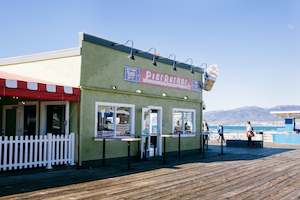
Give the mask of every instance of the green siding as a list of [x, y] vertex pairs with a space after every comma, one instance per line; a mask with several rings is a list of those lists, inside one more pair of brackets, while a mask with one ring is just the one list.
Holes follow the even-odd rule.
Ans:
[[[80, 153], [81, 161], [95, 160], [102, 158], [102, 142], [94, 141], [95, 125], [95, 102], [105, 102], [135, 104], [135, 129], [136, 135], [140, 135], [141, 131], [141, 120], [142, 108], [150, 105], [155, 106], [161, 106], [163, 109], [163, 134], [168, 134], [172, 132], [172, 108], [196, 109], [196, 125], [197, 131], [200, 131], [202, 118], [202, 93], [189, 91], [158, 87], [132, 83], [123, 80], [125, 65], [142, 67], [156, 70], [160, 72], [191, 78], [198, 80], [202, 77], [200, 73], [191, 74], [190, 70], [178, 69], [175, 73], [170, 65], [159, 63], [157, 67], [153, 66], [150, 60], [136, 56], [134, 61], [127, 58], [128, 54], [105, 47], [89, 43], [83, 41], [82, 48], [81, 88], [80, 119]], [[122, 142], [112, 141], [114, 142], [107, 142], [106, 150], [107, 152], [106, 157], [109, 158], [123, 157], [127, 155], [127, 144]], [[199, 138], [191, 137], [182, 138], [182, 150], [199, 149]], [[177, 151], [178, 139], [174, 138], [167, 139], [167, 151]], [[133, 155], [137, 155], [138, 149], [137, 143], [134, 144], [132, 150]], [[142, 90], [144, 94], [137, 94], [134, 92], [138, 89]], [[111, 89], [114, 84], [119, 88], [116, 91]], [[183, 96], [189, 96], [189, 101], [183, 100]], [[167, 97], [160, 96], [163, 92], [167, 93]]]

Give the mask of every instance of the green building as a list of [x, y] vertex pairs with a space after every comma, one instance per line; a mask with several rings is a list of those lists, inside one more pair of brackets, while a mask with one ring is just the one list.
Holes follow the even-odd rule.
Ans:
[[[0, 106], [1, 117], [0, 122], [2, 136], [44, 135], [48, 133], [59, 135], [73, 132], [75, 136], [75, 162], [81, 164], [102, 159], [101, 151], [103, 143], [103, 138], [106, 138], [106, 159], [127, 157], [127, 143], [120, 139], [124, 138], [139, 137], [143, 140], [132, 142], [131, 155], [142, 157], [162, 156], [162, 135], [174, 135], [166, 139], [166, 148], [167, 152], [177, 151], [178, 137], [175, 137], [180, 133], [182, 150], [194, 150], [199, 149], [200, 137], [195, 137], [196, 133], [200, 133], [202, 125], [202, 86], [203, 69], [156, 55], [156, 50], [152, 48], [152, 53], [134, 49], [132, 40], [127, 42], [130, 46], [119, 44], [83, 33], [80, 36], [80, 47], [77, 48], [4, 59], [0, 59], [0, 93], [1, 97]], [[38, 83], [38, 86], [34, 92], [28, 91], [31, 83]], [[20, 82], [27, 82], [27, 88], [20, 88]], [[46, 85], [43, 93], [38, 89], [42, 83]], [[59, 87], [64, 87], [64, 93], [59, 95]], [[11, 80], [17, 80], [16, 84]], [[56, 90], [52, 86], [56, 84]], [[71, 88], [72, 92], [67, 91]]]

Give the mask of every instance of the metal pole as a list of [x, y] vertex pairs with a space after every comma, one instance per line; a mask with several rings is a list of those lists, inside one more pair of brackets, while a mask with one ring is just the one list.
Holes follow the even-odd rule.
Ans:
[[178, 159], [180, 159], [181, 155], [181, 134], [179, 131], [178, 142]]
[[128, 148], [128, 152], [127, 165], [128, 165], [127, 168], [129, 171], [130, 167], [130, 143], [128, 140], [127, 144]]
[[201, 132], [201, 154], [203, 159], [205, 155], [204, 145], [204, 141], [203, 132]]
[[166, 164], [166, 137], [163, 137], [163, 149], [164, 153], [163, 158], [163, 164]]
[[223, 135], [221, 138], [221, 155], [225, 154], [223, 152]]
[[106, 151], [105, 153], [106, 149], [105, 147], [106, 143], [106, 139], [104, 137], [103, 141], [102, 154], [102, 166], [105, 166], [105, 161]]

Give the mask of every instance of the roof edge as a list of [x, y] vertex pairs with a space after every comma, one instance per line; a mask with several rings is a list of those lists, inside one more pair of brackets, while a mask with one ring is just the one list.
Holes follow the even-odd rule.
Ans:
[[70, 57], [79, 56], [81, 55], [81, 51], [79, 47], [75, 47], [75, 48], [64, 49], [52, 51], [43, 52], [39, 53], [32, 54], [21, 56], [4, 58], [0, 58], [0, 66], [3, 66], [17, 64], [32, 62], [55, 59], [62, 58]]
[[[132, 48], [121, 44], [120, 44], [92, 35], [82, 32], [79, 33], [80, 46], [81, 46], [83, 41], [89, 42], [92, 43], [110, 48], [120, 51], [124, 52], [129, 53], [131, 49]], [[141, 50], [133, 48], [134, 55], [137, 56], [152, 60], [154, 55], [148, 52]], [[173, 64], [173, 60], [160, 56], [156, 56], [156, 61], [159, 62], [166, 64], [171, 65]], [[191, 70], [191, 65], [177, 61], [176, 62], [176, 67], [182, 68], [187, 70]], [[193, 65], [194, 69], [195, 72], [204, 73], [204, 69], [198, 66]]]

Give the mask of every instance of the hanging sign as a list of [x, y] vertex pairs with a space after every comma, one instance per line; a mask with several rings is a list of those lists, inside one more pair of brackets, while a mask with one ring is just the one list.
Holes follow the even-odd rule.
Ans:
[[131, 82], [146, 84], [172, 88], [181, 89], [193, 91], [201, 91], [200, 82], [196, 80], [194, 80], [190, 78], [186, 78], [168, 74], [155, 71], [155, 70], [146, 69], [138, 67], [135, 67], [125, 66], [124, 80]]

